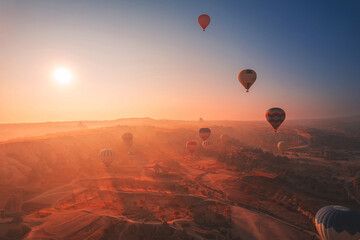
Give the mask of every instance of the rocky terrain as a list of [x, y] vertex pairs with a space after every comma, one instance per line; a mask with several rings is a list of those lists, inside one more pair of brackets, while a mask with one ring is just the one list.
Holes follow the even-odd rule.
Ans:
[[[278, 135], [302, 147], [302, 152], [295, 149], [281, 155], [271, 144], [276, 141], [272, 132], [260, 123], [222, 123], [154, 121], [146, 118], [145, 122], [128, 120], [126, 125], [118, 125], [118, 122], [79, 129], [71, 129], [61, 132], [56, 128], [42, 136], [15, 137], [0, 144], [0, 239], [197, 239], [300, 239], [318, 239], [313, 223], [315, 212], [324, 205], [339, 204], [359, 210], [360, 206], [357, 200], [358, 188], [352, 184], [360, 169], [360, 161], [348, 161], [311, 156], [310, 152], [314, 149], [324, 134], [336, 134], [328, 130], [313, 128], [296, 128], [289, 123]], [[212, 132], [210, 139], [213, 145], [210, 149], [199, 148], [192, 157], [187, 151], [184, 143], [190, 139], [200, 140], [197, 132], [199, 125], [210, 125]], [[99, 160], [99, 151], [103, 148], [113, 148], [117, 155], [109, 168]], [[130, 152], [123, 144], [121, 137], [124, 132], [133, 132], [134, 144]], [[220, 143], [219, 136], [224, 133], [231, 135], [234, 139], [226, 144]], [[339, 147], [339, 151], [345, 151], [343, 147]], [[350, 139], [356, 136], [345, 135]]]

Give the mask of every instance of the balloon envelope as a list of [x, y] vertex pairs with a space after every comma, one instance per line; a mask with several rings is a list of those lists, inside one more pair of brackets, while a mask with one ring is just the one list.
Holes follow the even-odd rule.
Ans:
[[198, 17], [198, 22], [200, 26], [203, 30], [204, 32], [206, 28], [209, 25], [210, 21], [210, 17], [206, 14], [203, 14]]
[[281, 153], [285, 153], [289, 148], [289, 143], [285, 141], [279, 141], [277, 145], [278, 149]]
[[231, 139], [231, 137], [225, 134], [221, 134], [223, 135], [220, 135], [220, 141], [224, 144], [228, 143]]
[[272, 108], [268, 110], [267, 111], [265, 115], [265, 116], [267, 120], [271, 125], [274, 129], [276, 133], [277, 130], [285, 119], [285, 115], [286, 117], [284, 110], [280, 108]]
[[208, 140], [202, 142], [202, 147], [205, 149], [210, 149], [213, 145], [213, 143]]
[[115, 157], [115, 152], [111, 149], [102, 149], [100, 152], [100, 158], [102, 162], [103, 162], [106, 167], [109, 167], [110, 165], [113, 161]]
[[132, 147], [133, 139], [133, 135], [131, 133], [127, 132], [123, 134], [122, 137], [123, 140], [126, 145], [130, 147], [131, 145]]
[[346, 207], [339, 206], [333, 205], [322, 207], [316, 214], [315, 217], [315, 225], [319, 234], [323, 240], [360, 240], [360, 213]]
[[197, 150], [198, 146], [198, 141], [194, 140], [190, 140], [186, 142], [186, 147], [191, 154], [195, 152]]
[[211, 130], [208, 128], [200, 128], [199, 130], [199, 134], [200, 138], [204, 141], [208, 139], [209, 138], [211, 134]]
[[246, 70], [242, 70], [238, 75], [238, 79], [239, 81], [244, 87], [247, 91], [248, 92], [250, 88], [254, 83], [256, 81], [257, 75], [255, 71], [250, 69], [244, 69]]

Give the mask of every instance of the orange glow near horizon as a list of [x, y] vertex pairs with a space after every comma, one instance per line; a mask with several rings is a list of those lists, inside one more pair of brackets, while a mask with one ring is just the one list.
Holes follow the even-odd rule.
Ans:
[[[37, 63], [44, 68], [29, 69], [23, 68], [23, 73], [14, 73], [15, 69], [7, 73], [7, 79], [15, 79], [7, 85], [7, 91], [1, 90], [0, 122], [34, 122], [90, 120], [110, 120], [119, 118], [144, 117], [149, 117], [157, 119], [196, 120], [201, 117], [207, 120], [264, 120], [265, 111], [272, 106], [267, 102], [271, 97], [274, 105], [286, 109], [290, 119], [296, 118], [296, 112], [291, 107], [290, 103], [281, 101], [281, 97], [292, 97], [287, 93], [276, 93], [276, 99], [265, 89], [270, 86], [260, 77], [248, 94], [238, 82], [235, 74], [228, 73], [224, 79], [232, 84], [226, 85], [219, 85], [218, 81], [221, 77], [221, 73], [213, 65], [211, 73], [205, 66], [197, 70], [183, 59], [178, 61], [185, 61], [181, 72], [175, 68], [179, 66], [164, 59], [158, 63], [158, 68], [152, 69], [146, 69], [149, 63], [144, 63], [144, 71], [139, 71], [130, 64], [122, 67], [114, 66], [95, 68], [88, 68], [91, 62], [78, 63], [77, 82], [72, 82], [73, 78], [71, 70], [64, 68], [59, 68], [53, 72], [51, 78], [46, 74], [53, 67], [44, 65], [42, 61]], [[48, 80], [56, 80], [56, 86], [50, 85]], [[22, 84], [17, 83], [16, 78], [24, 80]], [[73, 85], [64, 89], [63, 86]], [[166, 70], [160, 72], [160, 68]], [[3, 103], [6, 98], [7, 104]]]
[[[337, 82], [324, 90], [325, 84], [311, 80], [321, 78], [312, 72], [304, 71], [305, 67], [296, 65], [286, 54], [281, 57], [273, 54], [277, 46], [275, 41], [271, 46], [261, 47], [263, 43], [252, 41], [251, 35], [245, 35], [241, 29], [227, 27], [232, 22], [224, 16], [214, 16], [213, 20], [204, 33], [197, 23], [197, 16], [187, 12], [174, 16], [172, 12], [159, 9], [162, 14], [154, 14], [144, 5], [112, 3], [118, 7], [102, 6], [89, 3], [88, 8], [79, 3], [51, 2], [43, 5], [31, 4], [9, 4], [15, 12], [20, 11], [15, 19], [11, 14], [0, 14], [0, 22], [6, 23], [6, 29], [0, 27], [0, 123], [84, 120], [105, 120], [135, 117], [149, 117], [157, 119], [197, 120], [201, 117], [208, 120], [265, 120], [264, 115], [267, 109], [274, 107], [280, 107], [286, 111], [288, 119], [329, 117], [353, 114], [357, 96], [356, 87], [346, 90], [339, 89]], [[247, 68], [254, 69], [259, 76], [248, 94], [238, 81], [237, 76], [240, 71]], [[339, 91], [345, 91], [347, 97], [342, 101], [334, 100], [333, 96], [337, 95]], [[53, 66], [64, 66], [56, 71]], [[62, 8], [61, 14], [55, 9]], [[241, 20], [232, 21], [243, 24]], [[327, 80], [328, 76], [320, 76]]]

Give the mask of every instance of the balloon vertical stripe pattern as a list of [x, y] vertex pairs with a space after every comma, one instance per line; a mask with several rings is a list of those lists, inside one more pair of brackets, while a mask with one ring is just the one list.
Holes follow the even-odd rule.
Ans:
[[100, 156], [103, 157], [110, 157], [114, 156], [114, 153], [112, 149], [103, 149], [102, 151], [101, 149]]
[[285, 119], [286, 115], [284, 110], [280, 108], [272, 108], [268, 110], [267, 111], [265, 115], [265, 116], [267, 120], [271, 125], [274, 129], [275, 131], [275, 133]]
[[109, 167], [112, 162], [113, 162], [115, 155], [114, 151], [111, 149], [102, 149], [100, 152], [100, 158], [102, 162], [103, 162], [106, 167]]
[[320, 209], [315, 216], [315, 225], [319, 234], [323, 240], [360, 240], [360, 213], [354, 210], [342, 206], [330, 205], [331, 206], [326, 206]]

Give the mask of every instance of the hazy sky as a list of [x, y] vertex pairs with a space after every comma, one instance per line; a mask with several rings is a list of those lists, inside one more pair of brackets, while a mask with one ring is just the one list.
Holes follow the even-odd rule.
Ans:
[[[265, 112], [270, 107], [281, 107], [286, 111], [288, 119], [329, 117], [360, 114], [360, 0], [304, 0], [300, 1], [212, 0], [164, 0], [160, 1], [80, 0], [0, 0], [0, 122], [26, 122], [72, 120], [112, 119], [126, 117], [146, 117], [173, 119], [199, 119], [263, 120]], [[248, 94], [237, 80], [238, 72], [246, 68], [254, 69], [259, 76]], [[74, 78], [71, 84], [64, 86], [55, 83], [52, 74], [58, 66], [66, 67], [73, 72]], [[197, 23], [197, 17], [204, 12], [211, 17], [211, 23], [204, 33]]]

